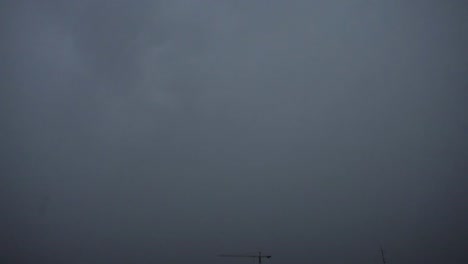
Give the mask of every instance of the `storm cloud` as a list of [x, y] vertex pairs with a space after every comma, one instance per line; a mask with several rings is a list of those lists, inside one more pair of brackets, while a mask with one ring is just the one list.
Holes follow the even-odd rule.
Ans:
[[260, 251], [274, 256], [267, 263], [379, 263], [381, 245], [385, 250], [388, 263], [467, 263], [468, 209], [468, 113], [468, 5], [463, 1], [372, 1], [364, 0], [330, 1], [225, 1], [203, 0], [131, 1], [115, 0], [49, 1], [5, 0], [0, 5], [1, 24], [0, 97], [0, 199], [1, 263], [246, 263], [250, 260], [217, 258], [218, 253], [244, 253]]

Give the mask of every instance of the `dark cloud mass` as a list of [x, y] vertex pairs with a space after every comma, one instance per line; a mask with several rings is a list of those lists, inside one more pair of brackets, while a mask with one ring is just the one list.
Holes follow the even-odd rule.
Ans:
[[274, 256], [266, 263], [380, 263], [380, 244], [385, 249], [388, 263], [467, 263], [468, 233], [468, 114], [468, 4], [464, 1], [374, 1], [364, 0], [330, 1], [234, 1], [196, 0], [138, 1], [108, 0], [54, 1], [5, 0], [0, 3], [0, 86], [0, 225], [0, 263], [246, 263], [250, 260], [217, 258], [218, 253], [246, 253], [261, 250]]

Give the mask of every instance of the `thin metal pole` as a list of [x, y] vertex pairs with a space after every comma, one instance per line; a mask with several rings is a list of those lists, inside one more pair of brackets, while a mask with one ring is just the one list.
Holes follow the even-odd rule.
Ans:
[[380, 250], [381, 248], [381, 252], [382, 260], [383, 264], [386, 264], [386, 261], [383, 248], [381, 246]]

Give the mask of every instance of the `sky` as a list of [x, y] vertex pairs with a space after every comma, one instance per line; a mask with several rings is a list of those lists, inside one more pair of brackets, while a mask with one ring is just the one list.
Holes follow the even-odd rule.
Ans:
[[409, 264], [468, 263], [468, 105], [468, 2], [461, 0], [436, 1], [322, 0], [260, 1], [231, 0], [80, 0], [1, 0], [0, 5], [0, 263], [63, 263], [80, 264], [115, 263], [230, 264], [255, 263], [253, 259], [221, 258], [216, 255], [262, 252], [273, 256], [264, 263], [278, 264], [289, 263], [381, 263], [380, 246], [384, 249], [387, 263]]

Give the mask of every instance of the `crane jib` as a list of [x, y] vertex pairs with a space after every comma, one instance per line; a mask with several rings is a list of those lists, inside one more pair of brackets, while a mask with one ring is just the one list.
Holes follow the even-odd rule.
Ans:
[[262, 255], [260, 251], [258, 254], [259, 255], [247, 255], [237, 254], [239, 255], [233, 254], [222, 254], [217, 256], [224, 257], [243, 257], [254, 258], [258, 258], [258, 263], [261, 264], [262, 262], [262, 258], [271, 258], [271, 255]]

